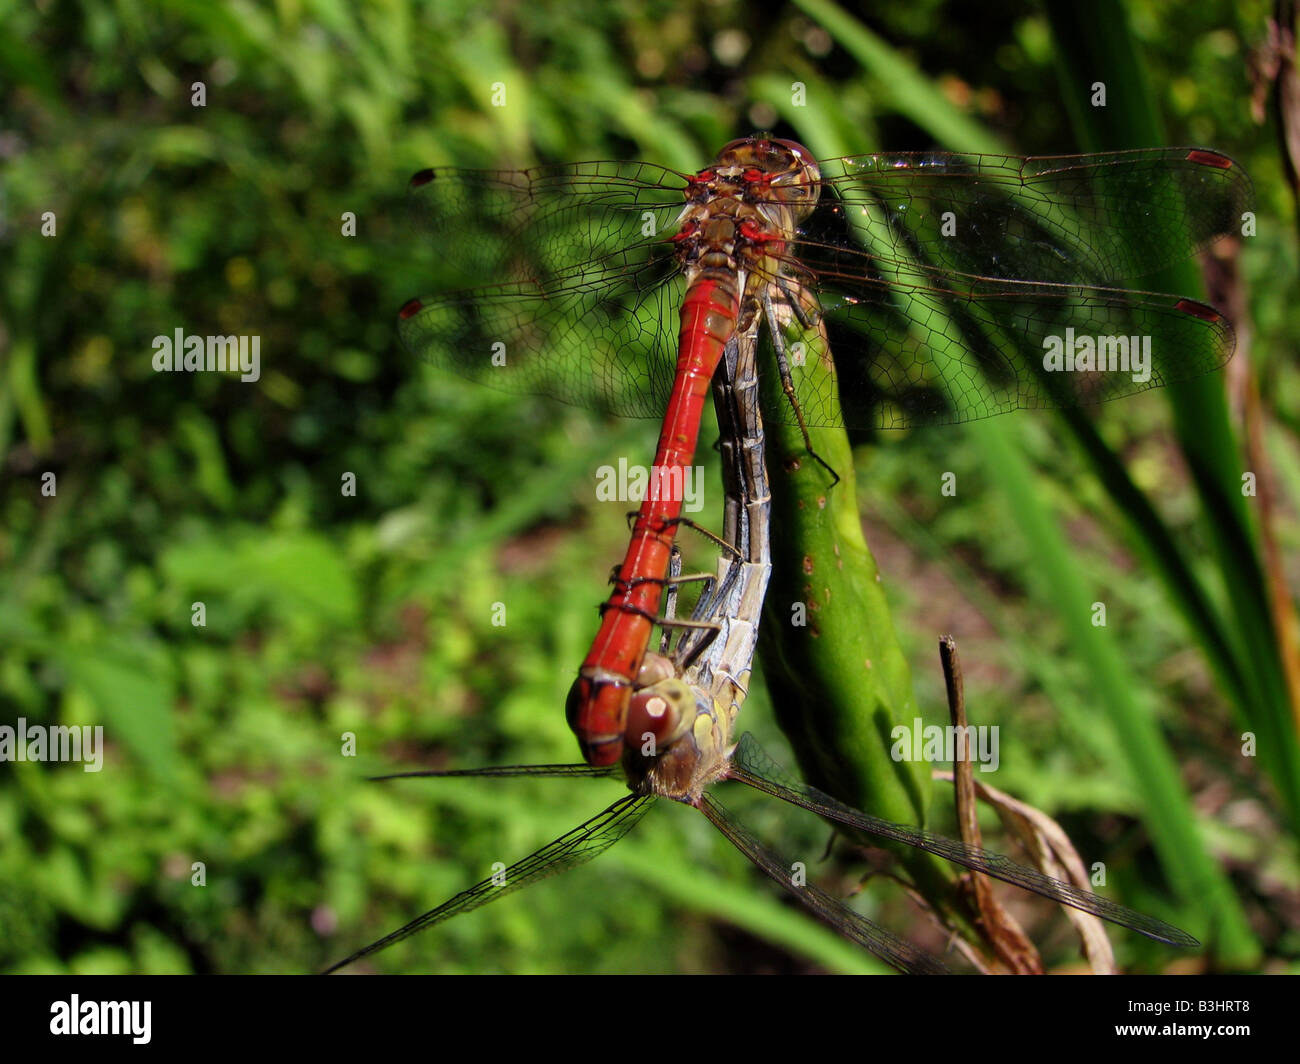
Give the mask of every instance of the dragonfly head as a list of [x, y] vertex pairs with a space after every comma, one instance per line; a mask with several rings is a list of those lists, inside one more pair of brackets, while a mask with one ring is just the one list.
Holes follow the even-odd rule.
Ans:
[[676, 668], [670, 659], [658, 653], [646, 652], [633, 684], [618, 675], [596, 668], [584, 668], [571, 686], [566, 702], [566, 717], [579, 742], [585, 760], [592, 765], [613, 765], [625, 751], [636, 758], [652, 760], [669, 748], [692, 726], [695, 718], [695, 700], [693, 690], [680, 679]]
[[774, 196], [795, 210], [797, 218], [805, 217], [814, 207], [818, 199], [821, 177], [820, 166], [811, 152], [796, 141], [773, 137], [767, 133], [758, 133], [753, 136], [732, 141], [719, 152], [714, 165], [719, 169], [731, 167], [757, 170], [772, 176], [770, 187]]
[[692, 688], [677, 675], [677, 671], [671, 660], [661, 654], [647, 652], [639, 671], [634, 692], [629, 703], [623, 742], [627, 751], [638, 751], [642, 757], [652, 758], [667, 750], [692, 726], [695, 716], [695, 697]]
[[666, 656], [647, 652], [628, 707], [623, 744], [623, 765], [632, 789], [680, 801], [695, 802], [706, 785], [720, 776], [726, 759], [718, 757], [725, 743], [713, 708], [697, 689], [684, 679], [675, 663]]

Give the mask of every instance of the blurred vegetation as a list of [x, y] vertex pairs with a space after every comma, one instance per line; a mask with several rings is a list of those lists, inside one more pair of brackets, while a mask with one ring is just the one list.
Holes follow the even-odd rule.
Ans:
[[[938, 147], [1047, 153], [1080, 148], [1047, 12], [1029, 1], [968, 5], [921, 0], [856, 17], [822, 0], [773, 7], [723, 2], [340, 4], [94, 0], [75, 6], [0, 2], [0, 441], [3, 445], [0, 723], [103, 724], [109, 747], [103, 772], [27, 763], [0, 766], [0, 971], [294, 972], [318, 969], [586, 819], [620, 792], [608, 781], [362, 781], [365, 774], [411, 763], [455, 767], [574, 759], [561, 707], [627, 532], [621, 505], [593, 501], [594, 467], [651, 448], [656, 428], [484, 390], [408, 362], [393, 337], [396, 308], [425, 291], [431, 255], [401, 210], [406, 177], [428, 165], [512, 167], [589, 158], [638, 158], [693, 171], [728, 140], [768, 126], [821, 152]], [[1087, 860], [1107, 861], [1110, 896], [1211, 937], [1206, 955], [1187, 958], [1119, 931], [1111, 936], [1126, 969], [1293, 968], [1300, 880], [1285, 745], [1295, 734], [1276, 698], [1228, 686], [1168, 570], [1062, 418], [1018, 413], [976, 429], [881, 435], [857, 448], [859, 498], [927, 720], [946, 720], [934, 636], [951, 631], [960, 643], [973, 722], [1003, 725], [1000, 787], [1059, 817]], [[445, 925], [374, 959], [381, 971], [859, 971], [878, 967], [783, 901], [699, 816], [665, 803], [597, 863]], [[1265, 40], [1267, 3], [1127, 6], [1166, 142], [1210, 145], [1242, 161], [1256, 181], [1260, 232], [1243, 250], [1251, 350], [1231, 367], [1259, 381], [1287, 587], [1296, 588], [1299, 479], [1295, 223], [1272, 128], [1251, 119], [1250, 52]], [[1095, 427], [1159, 519], [1253, 679], [1278, 662], [1268, 639], [1238, 626], [1243, 588], [1224, 563], [1223, 528], [1165, 396], [1150, 394], [1104, 409]], [[1107, 712], [1119, 696], [1158, 729], [1191, 831], [1229, 885], [1248, 938], [1227, 951], [1168, 865], [1164, 828]], [[262, 380], [152, 372], [152, 338], [175, 331], [261, 336]], [[761, 836], [820, 854], [825, 828], [758, 800], [740, 806]], [[1109, 603], [1109, 650], [1080, 655], [1061, 580]], [[855, 902], [890, 928], [941, 951], [944, 941], [896, 890], [880, 888]], [[1051, 964], [1071, 964], [1078, 951], [1058, 913], [1013, 899]], [[789, 762], [761, 691], [747, 703], [747, 726]], [[1258, 759], [1240, 756], [1242, 729], [1284, 729]], [[816, 873], [846, 895], [862, 866], [843, 862]], [[934, 489], [945, 470], [973, 487], [952, 507]], [[791, 82], [809, 86], [808, 108], [789, 107]], [[39, 235], [44, 211], [57, 216], [57, 238]], [[358, 736], [358, 757], [338, 756], [347, 732]], [[1259, 557], [1250, 540], [1235, 545], [1244, 566]], [[345, 211], [357, 214], [357, 237], [341, 236]], [[206, 887], [190, 886], [194, 861], [206, 865]], [[506, 83], [507, 106], [491, 106], [493, 83]], [[206, 627], [191, 625], [193, 602], [206, 603]]]

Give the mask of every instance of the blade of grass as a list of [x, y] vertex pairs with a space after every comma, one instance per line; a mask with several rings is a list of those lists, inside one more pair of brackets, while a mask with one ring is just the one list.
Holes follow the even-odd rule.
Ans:
[[[1240, 723], [1258, 736], [1259, 754], [1280, 795], [1294, 829], [1300, 828], [1300, 750], [1291, 724], [1292, 714], [1251, 513], [1241, 492], [1241, 473], [1247, 467], [1229, 419], [1222, 376], [1217, 374], [1165, 388], [1176, 433], [1202, 501], [1204, 518], [1213, 542], [1231, 621], [1220, 618], [1210, 633], [1201, 605], [1179, 593], [1186, 583], [1170, 584], [1177, 601], [1219, 673], [1237, 681], [1229, 689]], [[1085, 9], [1055, 0], [1046, 5], [1061, 63], [1063, 89], [1081, 145], [1090, 151], [1161, 144], [1164, 139], [1123, 6], [1114, 0], [1104, 0]], [[1204, 287], [1190, 263], [1153, 276], [1152, 285], [1168, 291], [1194, 292]], [[1154, 537], [1153, 512], [1134, 509], [1130, 515], [1135, 536], [1172, 566], [1166, 545]], [[1090, 105], [1098, 70], [1103, 72], [1108, 106]], [[1224, 647], [1231, 648], [1238, 664], [1233, 669], [1219, 665]], [[1085, 453], [1097, 464], [1098, 450], [1085, 438]]]
[[[1100, 708], [1119, 741], [1111, 747], [1122, 751], [1123, 761], [1114, 767], [1132, 780], [1143, 801], [1165, 871], [1187, 904], [1194, 901], [1220, 934], [1221, 955], [1231, 963], [1245, 963], [1255, 949], [1230, 890], [1199, 841], [1189, 800], [1180, 786], [1175, 763], [1137, 693], [1142, 688], [1107, 631], [1091, 627], [1089, 610], [1092, 599], [1076, 574], [1061, 536], [1035, 491], [1019, 449], [1008, 442], [1012, 427], [996, 421], [969, 426], [966, 440], [981, 450], [1009, 498], [1008, 521], [1025, 529], [1035, 556], [1043, 561], [1037, 579], [1039, 592], [1061, 615], [1062, 621], [1088, 651], [1081, 654]], [[1162, 555], [1166, 579], [1176, 591], [1200, 587], [1184, 559]], [[1171, 539], [1149, 506], [1143, 516], [1150, 527], [1135, 529], [1136, 534], [1154, 544], [1149, 550], [1159, 551], [1162, 528], [1165, 542]], [[838, 11], [825, 26], [847, 47], [862, 36]], [[864, 146], [831, 142], [812, 142], [813, 152], [829, 156], [860, 150]], [[976, 131], [973, 143], [949, 144], [961, 150], [996, 151], [999, 147], [986, 133]], [[1117, 484], [1129, 482], [1123, 468], [1111, 454], [1107, 485], [1113, 492]], [[1203, 593], [1189, 595], [1198, 604], [1199, 618], [1207, 625], [1208, 599]], [[932, 130], [954, 129], [927, 112], [925, 127]], [[855, 55], [878, 64], [877, 50], [859, 48]], [[933, 108], [950, 107], [939, 95], [928, 96]], [[816, 0], [814, 7], [824, 13], [833, 10]], [[782, 482], [774, 477], [774, 497]], [[1220, 660], [1227, 660], [1220, 645]]]

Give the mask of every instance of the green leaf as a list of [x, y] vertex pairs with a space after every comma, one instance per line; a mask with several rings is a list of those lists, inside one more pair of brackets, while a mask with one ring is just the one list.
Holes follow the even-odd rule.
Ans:
[[52, 648], [50, 657], [62, 668], [71, 685], [81, 688], [101, 713], [105, 744], [121, 742], [158, 779], [169, 780], [174, 777], [177, 757], [176, 738], [171, 714], [175, 693], [170, 660], [161, 649], [136, 642], [123, 641], [89, 646], [59, 645]]

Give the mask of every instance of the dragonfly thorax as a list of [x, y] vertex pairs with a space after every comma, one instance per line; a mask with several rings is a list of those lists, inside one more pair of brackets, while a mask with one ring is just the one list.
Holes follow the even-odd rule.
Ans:
[[820, 170], [808, 151], [795, 143], [761, 136], [732, 142], [721, 151], [714, 163], [689, 179], [685, 193], [687, 204], [679, 218], [679, 231], [673, 238], [682, 267], [690, 276], [706, 269], [723, 281], [743, 274], [768, 282], [782, 271], [779, 264], [789, 243], [794, 241], [798, 225], [815, 207], [819, 192]]

